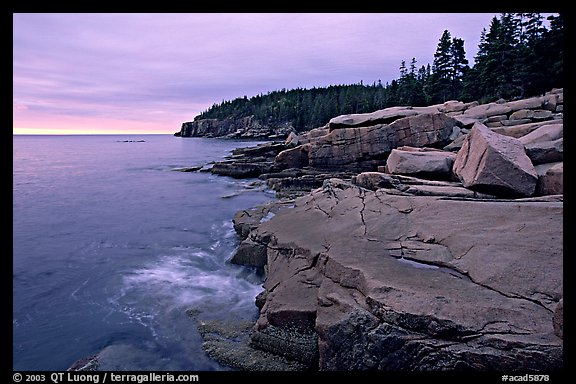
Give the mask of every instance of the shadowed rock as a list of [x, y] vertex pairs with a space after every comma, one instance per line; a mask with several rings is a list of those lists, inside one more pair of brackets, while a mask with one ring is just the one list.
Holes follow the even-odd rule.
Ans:
[[558, 163], [548, 163], [536, 166], [536, 170], [538, 175], [538, 182], [536, 191], [538, 195], [550, 195], [563, 194], [563, 161]]
[[531, 160], [534, 165], [536, 165], [561, 161], [563, 160], [563, 138], [561, 138], [551, 141], [540, 141], [532, 143], [525, 145], [526, 152], [528, 156]]

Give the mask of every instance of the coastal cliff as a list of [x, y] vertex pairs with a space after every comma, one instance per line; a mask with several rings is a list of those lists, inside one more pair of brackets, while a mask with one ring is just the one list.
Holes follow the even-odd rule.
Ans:
[[243, 118], [211, 119], [200, 119], [183, 123], [180, 131], [176, 132], [174, 136], [185, 137], [219, 137], [249, 139], [272, 139], [285, 138], [293, 129], [290, 125], [276, 126], [272, 127], [262, 123], [252, 116], [242, 117]]
[[[219, 175], [224, 168], [230, 177], [260, 177], [283, 198], [279, 202], [236, 213], [233, 225], [243, 240], [231, 262], [261, 268], [266, 275], [262, 293], [255, 299], [261, 313], [248, 338], [251, 348], [277, 355], [313, 370], [457, 371], [551, 372], [563, 368], [563, 91], [559, 89], [535, 98], [486, 104], [451, 102], [423, 108], [400, 107], [367, 114], [334, 117], [327, 125], [300, 135], [292, 135], [283, 143], [270, 143], [239, 151], [212, 171]], [[248, 163], [253, 171], [247, 176], [230, 170], [246, 168]]]

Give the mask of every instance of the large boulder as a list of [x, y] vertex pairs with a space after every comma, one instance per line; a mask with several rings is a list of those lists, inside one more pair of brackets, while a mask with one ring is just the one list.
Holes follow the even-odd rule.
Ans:
[[563, 194], [563, 162], [558, 162], [556, 163], [548, 163], [536, 166], [536, 170], [538, 175], [538, 182], [536, 191], [538, 195], [552, 195]]
[[491, 116], [500, 115], [505, 115], [511, 112], [512, 108], [507, 104], [493, 103], [489, 103], [487, 104], [483, 104], [467, 109], [462, 116], [465, 117], [477, 119], [485, 119]]
[[540, 141], [532, 143], [525, 145], [527, 155], [535, 166], [540, 164], [556, 162], [563, 160], [563, 138], [561, 138], [551, 141]]
[[497, 195], [514, 197], [533, 196], [538, 178], [533, 165], [525, 152], [524, 145], [517, 139], [495, 133], [481, 123], [476, 123], [467, 136], [455, 160], [453, 170], [465, 187], [482, 192]]
[[466, 370], [520, 372], [557, 370], [563, 366], [563, 341], [559, 336], [561, 327], [558, 306], [563, 290], [563, 202], [546, 202], [530, 203], [531, 199], [473, 201], [466, 199], [388, 194], [385, 190], [368, 191], [332, 178], [321, 188], [297, 200], [293, 209], [285, 210], [256, 229], [251, 236], [258, 245], [266, 244], [267, 257], [264, 305], [252, 335], [252, 343], [255, 347], [276, 352], [323, 370], [360, 370], [445, 371]]
[[563, 137], [563, 123], [558, 124], [549, 124], [539, 127], [535, 130], [519, 138], [520, 142], [525, 145], [541, 141], [550, 141], [558, 139]]
[[512, 111], [516, 111], [530, 109], [540, 109], [543, 105], [544, 101], [544, 97], [531, 97], [533, 98], [522, 99], [508, 102], [507, 105]]
[[522, 120], [526, 119], [541, 120], [546, 120], [552, 118], [552, 112], [548, 110], [541, 110], [535, 109], [528, 110], [524, 109], [513, 112], [510, 116], [510, 120]]
[[459, 114], [461, 115], [456, 115], [452, 117], [457, 121], [458, 126], [465, 128], [469, 128], [473, 126], [473, 125], [481, 120], [485, 120], [481, 117], [474, 117], [463, 114]]
[[561, 124], [563, 120], [550, 120], [548, 121], [536, 122], [518, 125], [513, 126], [499, 127], [492, 128], [493, 131], [503, 135], [508, 136], [519, 138], [526, 135], [542, 126], [550, 124]]
[[433, 150], [403, 146], [392, 150], [387, 160], [388, 171], [393, 174], [418, 175], [428, 177], [445, 179], [451, 177], [453, 163], [456, 156], [453, 152]]
[[326, 126], [322, 126], [324, 127], [320, 127], [312, 129], [311, 130], [300, 135], [299, 140], [299, 144], [304, 144], [309, 143], [316, 140], [318, 138], [322, 136], [324, 136], [330, 133], [330, 129]]
[[280, 169], [295, 168], [301, 168], [307, 166], [309, 162], [308, 155], [310, 144], [304, 144], [298, 146], [294, 148], [287, 149], [281, 152], [276, 156], [275, 161], [276, 166]]
[[462, 110], [466, 109], [466, 104], [460, 101], [454, 100], [449, 100], [444, 103], [440, 108], [440, 112], [448, 113], [464, 111]]

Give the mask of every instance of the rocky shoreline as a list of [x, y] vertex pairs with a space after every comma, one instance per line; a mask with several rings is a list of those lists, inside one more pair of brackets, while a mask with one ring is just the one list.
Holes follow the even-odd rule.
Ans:
[[[564, 368], [563, 345], [563, 89], [555, 89], [540, 97], [484, 104], [453, 101], [427, 107], [396, 107], [365, 114], [337, 116], [326, 125], [301, 134], [288, 133], [286, 139], [235, 150], [226, 160], [201, 167], [177, 169], [184, 172], [205, 172], [237, 178], [258, 178], [251, 186], [265, 186], [275, 191], [278, 200], [236, 213], [232, 222], [241, 242], [230, 262], [261, 269], [266, 276], [262, 292], [254, 299], [260, 313], [256, 323], [200, 321], [192, 308], [188, 313], [202, 336], [206, 354], [231, 369], [247, 371], [451, 371], [551, 373]], [[221, 137], [254, 136], [249, 118], [242, 132], [231, 123], [199, 122], [183, 126], [182, 136]], [[74, 364], [71, 370], [98, 370], [98, 355]], [[255, 136], [276, 140], [278, 132], [262, 132]]]
[[483, 104], [452, 101], [428, 107], [396, 107], [370, 113], [335, 117], [325, 126], [300, 135], [291, 133], [285, 142], [272, 142], [234, 151], [228, 160], [212, 165], [211, 173], [239, 178], [256, 177], [277, 193], [279, 201], [237, 213], [232, 221], [242, 241], [231, 262], [264, 269], [266, 276], [262, 292], [255, 300], [261, 314], [249, 333], [249, 348], [279, 356], [311, 370], [462, 371], [549, 372], [563, 368], [563, 90], [555, 89], [540, 97]]

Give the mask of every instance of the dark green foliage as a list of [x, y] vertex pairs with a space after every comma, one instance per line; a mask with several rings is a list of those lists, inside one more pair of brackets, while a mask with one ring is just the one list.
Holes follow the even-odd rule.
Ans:
[[223, 101], [219, 104], [215, 104], [201, 114], [197, 116], [195, 120], [212, 118], [216, 119], [237, 118], [253, 115], [258, 121], [271, 126], [278, 126], [284, 124], [291, 124], [298, 132], [325, 125], [332, 117], [343, 114], [368, 112], [388, 107], [395, 103], [390, 97], [388, 90], [379, 82], [371, 85], [356, 84], [346, 85], [337, 85], [321, 88], [304, 89], [300, 88], [289, 90], [284, 89], [263, 94], [248, 98], [246, 96], [229, 101]]
[[468, 77], [464, 79], [467, 95], [482, 100], [489, 100], [501, 98], [527, 97], [543, 93], [548, 90], [555, 87], [563, 87], [563, 24], [561, 15], [549, 17], [550, 31], [543, 27], [542, 16], [537, 13], [504, 13], [499, 18], [494, 17], [491, 23], [489, 31], [483, 30], [475, 65]]
[[535, 96], [556, 87], [563, 87], [563, 19], [561, 14], [549, 17], [550, 29], [543, 27], [543, 17], [537, 13], [505, 13], [492, 19], [488, 30], [483, 29], [474, 66], [469, 68], [465, 53], [464, 40], [452, 36], [446, 29], [439, 40], [432, 67], [428, 64], [418, 68], [416, 58], [412, 58], [408, 67], [404, 59], [399, 66], [400, 78], [384, 85], [379, 80], [371, 85], [361, 83], [306, 89], [300, 88], [268, 92], [250, 98], [246, 96], [215, 104], [194, 119], [214, 119], [239, 118], [252, 115], [263, 124], [274, 126], [289, 124], [299, 132], [324, 125], [333, 117], [344, 114], [364, 113], [399, 105], [423, 106], [453, 100], [486, 102], [502, 98], [508, 99]]

